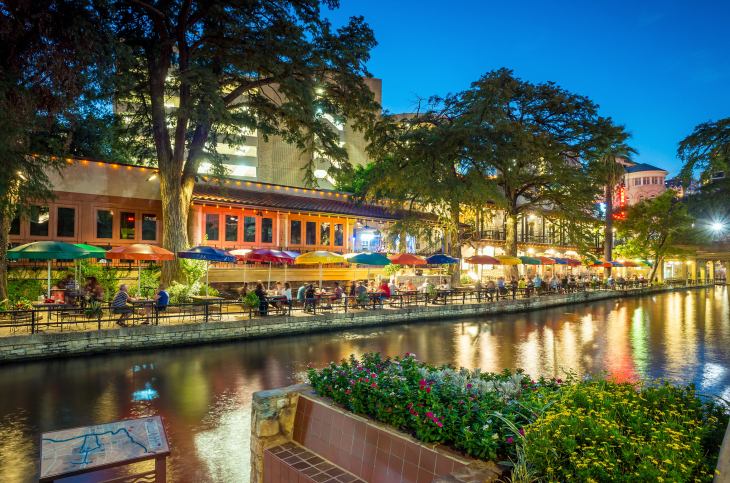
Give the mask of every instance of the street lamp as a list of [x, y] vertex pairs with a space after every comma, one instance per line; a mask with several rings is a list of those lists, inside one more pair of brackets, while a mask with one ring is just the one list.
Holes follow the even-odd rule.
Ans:
[[723, 223], [716, 222], [712, 224], [712, 227], [713, 231], [718, 232], [722, 231], [725, 227]]

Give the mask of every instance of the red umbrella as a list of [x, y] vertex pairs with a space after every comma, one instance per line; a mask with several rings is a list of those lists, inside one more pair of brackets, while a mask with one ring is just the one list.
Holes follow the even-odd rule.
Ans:
[[269, 263], [269, 279], [267, 285], [267, 290], [270, 289], [271, 267], [271, 263], [283, 263], [287, 265], [296, 263], [296, 259], [282, 251], [263, 249], [257, 249], [248, 252], [243, 255], [242, 259], [246, 261], [265, 263]]
[[555, 261], [551, 258], [540, 256], [533, 257], [540, 261], [542, 265], [551, 265], [555, 264]]
[[175, 260], [175, 254], [160, 247], [146, 244], [134, 244], [130, 245], [115, 247], [105, 253], [105, 258], [110, 259], [138, 260], [138, 297], [141, 293], [141, 261], [144, 260], [148, 261]]
[[390, 257], [391, 264], [408, 265], [428, 265], [427, 261], [423, 258], [415, 255], [406, 253], [397, 254]]
[[581, 264], [582, 263], [578, 260], [573, 259], [569, 258], [562, 258], [562, 260], [566, 261], [568, 266], [573, 267], [580, 266]]
[[634, 268], [641, 267], [641, 265], [631, 261], [621, 261], [623, 262], [619, 262], [625, 267], [629, 267]]
[[595, 267], [612, 268], [613, 266], [611, 263], [606, 261], [600, 260], [590, 265], [590, 267]]
[[503, 263], [497, 259], [487, 255], [476, 255], [465, 259], [465, 262], [469, 264], [486, 265], [500, 265]]

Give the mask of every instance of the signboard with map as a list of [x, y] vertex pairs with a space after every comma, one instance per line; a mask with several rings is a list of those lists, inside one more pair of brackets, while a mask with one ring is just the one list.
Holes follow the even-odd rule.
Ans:
[[126, 420], [91, 426], [60, 430], [41, 434], [40, 483], [50, 482], [56, 479], [157, 458], [164, 462], [164, 458], [171, 453], [161, 416], [157, 415], [145, 418]]

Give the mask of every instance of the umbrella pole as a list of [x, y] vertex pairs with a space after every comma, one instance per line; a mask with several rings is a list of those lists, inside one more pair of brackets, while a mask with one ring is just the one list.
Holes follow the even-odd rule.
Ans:
[[247, 263], [246, 259], [245, 261], [244, 259], [244, 274], [243, 281], [245, 286], [246, 281], [245, 278], [246, 280]]
[[48, 279], [47, 284], [48, 282], [47, 289], [47, 298], [50, 298], [51, 294], [50, 289], [51, 291], [51, 261], [49, 258], [48, 263], [48, 273], [47, 275]]
[[209, 293], [208, 289], [209, 283], [209, 261], [206, 261], [206, 298], [207, 298]]
[[370, 268], [368, 265], [367, 278], [367, 284], [369, 285], [370, 280], [369, 279]]
[[287, 278], [288, 263], [285, 263], [285, 274], [284, 281], [286, 284], [288, 277]]
[[270, 289], [271, 270], [271, 266], [272, 264], [270, 260], [269, 265], [269, 271], [267, 287], [267, 291], [271, 290]]
[[141, 260], [138, 260], [138, 297], [142, 296], [141, 295]]
[[320, 261], [319, 266], [319, 284], [320, 292], [322, 289], [322, 264]]

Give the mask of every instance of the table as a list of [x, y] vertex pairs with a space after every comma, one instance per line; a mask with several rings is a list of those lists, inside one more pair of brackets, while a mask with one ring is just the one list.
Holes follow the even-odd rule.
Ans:
[[[270, 302], [271, 302], [275, 310], [279, 311], [279, 309], [282, 313], [286, 313], [286, 311], [283, 304], [284, 303], [288, 301], [287, 297], [283, 295], [273, 295], [266, 300]], [[275, 303], [282, 303], [282, 305], [277, 307]]]
[[51, 483], [60, 479], [106, 469], [119, 467], [152, 459], [155, 459], [155, 470], [128, 476], [124, 479], [138, 479], [146, 476], [146, 482], [153, 475], [155, 483], [164, 483], [166, 479], [166, 459], [171, 453], [170, 447], [161, 416], [156, 415], [149, 417], [111, 422], [95, 425], [41, 433], [40, 466], [39, 483]]
[[[154, 306], [157, 302], [152, 299], [146, 299], [142, 300], [133, 300], [126, 302], [131, 305], [135, 308], [139, 307]], [[145, 325], [149, 323], [149, 316], [146, 316], [146, 322], [140, 323]], [[134, 320], [134, 317], [131, 319]]]
[[219, 303], [221, 310], [222, 314], [222, 302], [225, 298], [214, 296], [191, 296], [190, 299], [198, 303], [204, 304], [205, 308], [205, 318], [206, 322], [208, 321], [209, 305], [213, 303]]
[[48, 303], [30, 302], [35, 307], [44, 307], [48, 309], [47, 314], [48, 312], [47, 319], [47, 328], [49, 328], [50, 324], [51, 315], [51, 311], [53, 308], [68, 307], [68, 305], [64, 303]]

